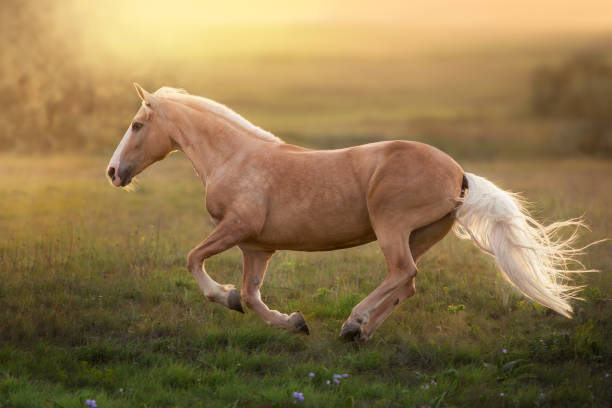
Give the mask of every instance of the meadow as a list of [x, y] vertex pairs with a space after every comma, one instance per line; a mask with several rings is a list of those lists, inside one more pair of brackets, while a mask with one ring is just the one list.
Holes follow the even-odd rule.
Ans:
[[[337, 333], [352, 307], [384, 278], [383, 258], [376, 244], [327, 253], [280, 252], [274, 256], [262, 291], [265, 302], [284, 311], [301, 310], [311, 328], [311, 336], [296, 335], [267, 327], [250, 312], [242, 315], [206, 301], [184, 265], [187, 252], [212, 228], [204, 211], [204, 191], [185, 157], [178, 153], [141, 175], [137, 191], [130, 193], [112, 188], [103, 178], [107, 157], [63, 155], [31, 157], [7, 154], [1, 155], [2, 198], [0, 221], [3, 237], [0, 246], [0, 407], [82, 407], [87, 399], [95, 399], [100, 407], [144, 407], [333, 406], [337, 407], [408, 406], [606, 406], [612, 397], [611, 294], [612, 290], [610, 245], [606, 242], [590, 249], [583, 262], [602, 271], [577, 278], [586, 285], [573, 320], [565, 319], [521, 297], [498, 274], [491, 259], [466, 242], [449, 235], [420, 261], [416, 295], [394, 312], [367, 344], [360, 346], [340, 341]], [[583, 159], [466, 162], [463, 167], [529, 196], [540, 219], [549, 221], [584, 214], [593, 231], [584, 233], [583, 243], [609, 236], [612, 216], [609, 204], [611, 162]], [[236, 249], [211, 258], [206, 267], [219, 282], [240, 283], [241, 257]], [[333, 374], [349, 374], [335, 385]], [[303, 392], [303, 403], [292, 397], [292, 392]]]
[[[608, 407], [612, 398], [612, 253], [609, 241], [590, 248], [581, 260], [598, 272], [575, 277], [585, 288], [570, 321], [522, 297], [501, 277], [491, 258], [451, 233], [420, 260], [416, 295], [400, 306], [364, 346], [342, 342], [337, 336], [352, 307], [378, 285], [385, 275], [384, 260], [376, 243], [329, 253], [278, 252], [272, 260], [261, 294], [266, 304], [284, 312], [301, 311], [311, 329], [310, 337], [271, 329], [250, 311], [243, 315], [206, 301], [186, 267], [186, 255], [213, 229], [204, 208], [205, 191], [184, 155], [177, 153], [142, 174], [133, 193], [111, 187], [105, 177], [106, 164], [140, 104], [131, 84], [135, 80], [151, 91], [166, 84], [217, 100], [288, 142], [315, 148], [335, 148], [380, 140], [411, 139], [433, 144], [457, 159], [462, 166], [530, 199], [534, 216], [545, 223], [583, 215], [593, 231], [583, 231], [580, 245], [612, 236], [612, 162], [605, 153], [586, 156], [577, 147], [578, 136], [565, 131], [574, 118], [534, 115], [530, 104], [534, 69], [561, 64], [577, 52], [592, 51], [610, 61], [609, 32], [551, 33], [536, 36], [520, 29], [416, 29], [400, 25], [284, 24], [233, 27], [193, 25], [157, 26], [132, 14], [116, 16], [104, 9], [86, 16], [88, 2], [44, 2], [55, 14], [33, 2], [10, 0], [0, 17], [11, 17], [0, 26], [3, 74], [0, 78], [0, 314], [0, 408], [60, 407], [76, 408], [93, 399], [99, 408], [220, 407]], [[206, 261], [207, 271], [219, 282], [240, 285], [241, 253], [235, 248]]]

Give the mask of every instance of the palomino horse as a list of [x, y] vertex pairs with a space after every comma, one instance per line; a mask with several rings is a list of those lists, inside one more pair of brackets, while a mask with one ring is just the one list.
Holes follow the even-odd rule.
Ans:
[[[320, 251], [351, 247], [377, 240], [386, 260], [388, 273], [380, 285], [354, 308], [341, 330], [341, 336], [359, 341], [366, 341], [398, 304], [415, 293], [416, 263], [425, 252], [446, 235], [453, 226], [459, 237], [472, 239], [478, 247], [494, 256], [505, 277], [527, 296], [567, 317], [572, 316], [569, 301], [578, 289], [568, 284], [566, 264], [579, 252], [571, 246], [576, 234], [565, 240], [554, 237], [559, 227], [582, 225], [575, 219], [545, 227], [530, 218], [515, 196], [498, 188], [486, 179], [466, 172], [448, 155], [426, 144], [406, 141], [388, 141], [329, 151], [312, 150], [284, 143], [272, 134], [257, 127], [225, 106], [205, 98], [190, 95], [180, 90], [164, 87], [151, 94], [135, 83], [142, 104], [111, 159], [106, 172], [115, 186], [125, 186], [145, 168], [176, 150], [184, 151], [206, 187], [206, 208], [216, 226], [213, 232], [189, 253], [187, 265], [207, 299], [243, 313], [241, 300], [267, 323], [273, 326], [308, 333], [308, 327], [300, 313], [285, 314], [268, 308], [259, 295], [270, 258], [276, 250]], [[240, 295], [233, 285], [218, 284], [204, 269], [204, 260], [237, 245], [243, 252], [243, 278]]]

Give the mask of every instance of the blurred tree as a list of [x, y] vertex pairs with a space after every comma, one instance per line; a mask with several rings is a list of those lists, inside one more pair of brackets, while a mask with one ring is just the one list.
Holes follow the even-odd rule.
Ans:
[[583, 53], [575, 56], [556, 68], [544, 67], [537, 69], [534, 73], [532, 83], [532, 106], [536, 115], [569, 119], [568, 124], [559, 134], [559, 142], [564, 144], [566, 151], [574, 149], [587, 154], [612, 155], [612, 66], [606, 59], [604, 55], [595, 53]]
[[0, 104], [0, 149], [32, 150], [65, 149], [81, 147], [85, 136], [84, 129], [80, 124], [86, 121], [85, 116], [92, 113], [94, 98], [87, 71], [79, 66], [77, 36], [61, 32], [56, 18], [62, 11], [59, 6], [64, 3], [51, 0], [1, 0], [0, 5]]

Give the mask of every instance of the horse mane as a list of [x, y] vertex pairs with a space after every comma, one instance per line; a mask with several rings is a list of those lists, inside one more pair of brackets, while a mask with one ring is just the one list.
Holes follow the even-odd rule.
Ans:
[[271, 133], [253, 124], [242, 116], [226, 106], [210, 99], [203, 97], [190, 94], [183, 89], [168, 87], [164, 86], [155, 91], [154, 95], [159, 97], [171, 99], [178, 101], [191, 102], [197, 107], [203, 110], [211, 112], [224, 118], [232, 123], [248, 130], [254, 135], [259, 138], [267, 141], [279, 143], [284, 143], [281, 139], [275, 136]]

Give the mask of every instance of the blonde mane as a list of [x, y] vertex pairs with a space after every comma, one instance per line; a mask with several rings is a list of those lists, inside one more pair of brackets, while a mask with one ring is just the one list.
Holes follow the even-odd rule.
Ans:
[[281, 139], [275, 136], [271, 133], [254, 125], [249, 121], [231, 109], [224, 105], [204, 97], [189, 94], [186, 90], [169, 87], [162, 87], [153, 93], [156, 96], [194, 104], [197, 107], [203, 110], [211, 112], [224, 118], [234, 124], [251, 132], [254, 136], [267, 141], [279, 143], [284, 143]]

